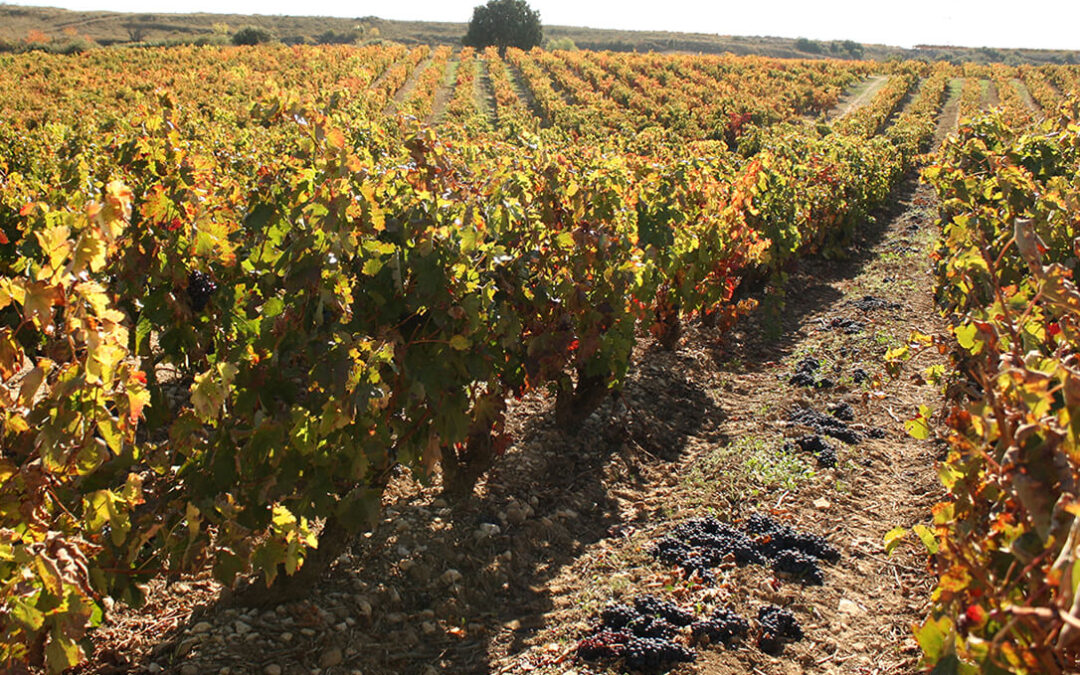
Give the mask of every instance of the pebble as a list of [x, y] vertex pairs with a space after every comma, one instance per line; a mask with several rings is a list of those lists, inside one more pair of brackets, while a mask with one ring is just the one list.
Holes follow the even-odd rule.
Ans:
[[159, 664], [151, 662], [147, 667], [147, 671], [151, 673], [157, 673], [162, 672], [163, 668]]
[[200, 671], [199, 667], [192, 663], [186, 663], [181, 667], [180, 671], [180, 675], [199, 675]]
[[355, 603], [356, 607], [363, 616], [370, 617], [372, 613], [372, 606], [366, 595], [358, 595], [355, 599]]
[[266, 666], [263, 670], [264, 675], [282, 675], [282, 667], [276, 664], [271, 664]]
[[324, 651], [321, 655], [319, 661], [320, 668], [329, 668], [340, 664], [343, 660], [343, 654], [341, 648], [333, 647]]
[[300, 629], [301, 634], [306, 637], [313, 637], [316, 635], [316, 631], [314, 629], [305, 627]]
[[457, 570], [452, 568], [447, 570], [441, 575], [440, 579], [444, 584], [449, 585], [455, 584], [463, 578], [463, 575]]
[[205, 633], [209, 632], [213, 627], [211, 623], [205, 621], [201, 621], [192, 626], [191, 632], [198, 634]]
[[291, 642], [294, 638], [293, 633], [287, 631], [279, 634], [279, 639], [284, 642]]
[[248, 633], [252, 630], [251, 626], [243, 621], [237, 620], [233, 625], [235, 632], [240, 635], [244, 635]]

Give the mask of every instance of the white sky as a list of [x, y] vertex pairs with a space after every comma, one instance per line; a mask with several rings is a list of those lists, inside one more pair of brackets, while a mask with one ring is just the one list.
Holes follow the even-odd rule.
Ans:
[[[590, 2], [586, 0], [531, 0], [531, 6], [539, 11], [545, 24], [640, 30], [663, 30], [714, 33], [726, 35], [761, 35], [823, 39], [844, 39], [909, 47], [918, 44], [1065, 49], [1080, 49], [1080, 0], [1029, 0], [1025, 2], [994, 0], [765, 0], [739, 0], [696, 2], [689, 0], [661, 0], [657, 2]], [[14, 0], [14, 4], [57, 6], [71, 9], [140, 12], [205, 12], [255, 14], [290, 14], [465, 22], [470, 18], [474, 6], [487, 0], [307, 0], [301, 4], [291, 0], [182, 0], [154, 5], [143, 0]]]

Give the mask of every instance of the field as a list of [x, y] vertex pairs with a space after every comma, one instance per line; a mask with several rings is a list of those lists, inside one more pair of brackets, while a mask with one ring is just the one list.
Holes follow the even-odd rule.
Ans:
[[0, 663], [13, 672], [341, 673], [604, 672], [743, 673], [1068, 672], [1076, 669], [1077, 583], [1080, 296], [1073, 281], [1080, 254], [1080, 67], [586, 51], [506, 50], [386, 43], [365, 45], [180, 46], [0, 55], [0, 605]]

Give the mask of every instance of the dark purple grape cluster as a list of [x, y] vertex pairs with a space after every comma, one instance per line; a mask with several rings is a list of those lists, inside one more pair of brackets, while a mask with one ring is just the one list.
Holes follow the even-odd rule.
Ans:
[[670, 602], [651, 595], [644, 595], [635, 599], [632, 604], [617, 604], [608, 606], [600, 613], [600, 623], [593, 632], [578, 643], [577, 653], [580, 658], [587, 660], [623, 659], [625, 670], [656, 672], [666, 670], [678, 663], [694, 660], [693, 651], [675, 641], [679, 634], [679, 626], [690, 625], [695, 620], [692, 613]]
[[842, 421], [851, 422], [855, 420], [855, 412], [853, 408], [849, 403], [843, 402], [829, 407], [829, 411], [833, 416]]
[[708, 642], [709, 644], [720, 643], [727, 645], [746, 636], [751, 626], [748, 621], [731, 610], [726, 608], [718, 608], [709, 618], [693, 623], [691, 627], [692, 638], [695, 643]]
[[861, 322], [845, 317], [833, 317], [829, 323], [829, 327], [833, 330], [839, 330], [846, 335], [852, 335], [861, 332], [865, 329], [865, 324]]
[[640, 613], [634, 608], [624, 604], [609, 606], [602, 611], [600, 617], [602, 625], [607, 628], [616, 629], [621, 629], [635, 619], [640, 617]]
[[624, 632], [606, 629], [602, 629], [580, 641], [577, 647], [577, 655], [584, 660], [599, 660], [620, 658], [623, 654], [626, 645], [631, 639], [629, 635]]
[[626, 645], [624, 652], [626, 670], [648, 672], [666, 671], [676, 664], [686, 662], [692, 662], [695, 658], [694, 652], [683, 645], [662, 639], [654, 638], [635, 638]]
[[778, 523], [773, 519], [763, 514], [755, 513], [748, 517], [745, 524], [747, 530], [758, 537], [759, 546], [764, 553], [770, 557], [776, 557], [783, 550], [796, 550], [822, 560], [834, 562], [840, 559], [840, 553], [821, 536], [798, 531], [789, 526]]
[[217, 284], [203, 272], [196, 270], [192, 270], [189, 275], [187, 289], [187, 293], [191, 309], [197, 313], [202, 311], [207, 304], [211, 296], [217, 289]]
[[711, 581], [713, 577], [710, 568], [725, 562], [731, 561], [739, 565], [762, 564], [766, 561], [756, 547], [754, 540], [745, 533], [712, 517], [687, 521], [676, 526], [669, 535], [659, 540], [653, 550], [654, 556], [666, 563], [681, 567], [687, 576], [696, 574], [705, 581]]
[[821, 466], [828, 468], [834, 468], [837, 464], [837, 456], [835, 448], [830, 444], [820, 435], [808, 435], [796, 439], [795, 444], [799, 449], [815, 456]]
[[662, 618], [671, 624], [679, 627], [690, 625], [694, 620], [694, 615], [690, 612], [669, 601], [658, 598], [652, 595], [644, 595], [634, 599], [634, 608], [642, 615]]
[[807, 427], [820, 435], [826, 435], [850, 444], [857, 444], [862, 440], [862, 436], [856, 431], [852, 429], [843, 421], [835, 417], [810, 408], [796, 407], [788, 415], [789, 424]]
[[761, 650], [772, 655], [780, 654], [787, 642], [801, 640], [803, 636], [803, 632], [795, 617], [788, 610], [775, 606], [764, 606], [759, 609], [758, 620], [761, 631], [758, 638], [758, 645]]
[[773, 563], [773, 571], [779, 575], [791, 577], [809, 585], [823, 585], [824, 577], [817, 558], [798, 550], [785, 550], [778, 553]]
[[807, 387], [811, 387], [822, 389], [834, 387], [836, 383], [828, 377], [817, 378], [816, 374], [822, 365], [820, 361], [811, 357], [807, 357], [802, 360], [796, 365], [796, 369], [790, 378], [789, 383], [796, 386]]
[[802, 360], [797, 364], [794, 372], [789, 381], [790, 384], [803, 387], [810, 387], [815, 385], [815, 373], [822, 366], [819, 360], [808, 357]]
[[898, 309], [903, 306], [898, 303], [891, 302], [882, 298], [871, 295], [866, 295], [861, 299], [848, 303], [865, 312], [888, 309]]
[[[818, 565], [819, 560], [835, 561], [839, 559], [839, 552], [820, 536], [797, 531], [762, 514], [753, 514], [746, 520], [743, 531], [711, 517], [687, 521], [676, 526], [669, 535], [659, 540], [653, 550], [653, 555], [663, 562], [680, 567], [687, 576], [697, 576], [704, 581], [713, 581], [712, 568], [726, 562], [740, 565], [772, 563], [773, 571], [813, 584], [823, 583], [823, 574]], [[674, 625], [686, 625], [666, 616]], [[647, 613], [640, 605], [637, 610]]]
[[624, 630], [631, 632], [634, 636], [644, 638], [659, 638], [669, 640], [675, 637], [678, 633], [678, 629], [670, 623], [661, 617], [649, 616], [642, 616], [635, 618], [626, 625]]

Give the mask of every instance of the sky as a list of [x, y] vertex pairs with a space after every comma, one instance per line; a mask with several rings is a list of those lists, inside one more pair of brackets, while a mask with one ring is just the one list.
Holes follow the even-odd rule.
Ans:
[[[1030, 0], [1026, 2], [985, 0], [892, 0], [885, 2], [846, 0], [752, 0], [720, 1], [663, 0], [656, 2], [565, 0], [531, 0], [530, 5], [539, 11], [544, 24], [632, 30], [663, 30], [738, 35], [762, 35], [826, 40], [843, 39], [908, 47], [923, 44], [1010, 48], [1080, 49], [1080, 0]], [[81, 10], [107, 10], [133, 12], [206, 12], [252, 14], [294, 14], [351, 17], [376, 16], [387, 19], [466, 22], [480, 0], [380, 0], [376, 1], [308, 0], [302, 3], [284, 0], [175, 0], [167, 4], [152, 4], [142, 0], [0, 0], [15, 4], [52, 6]]]

